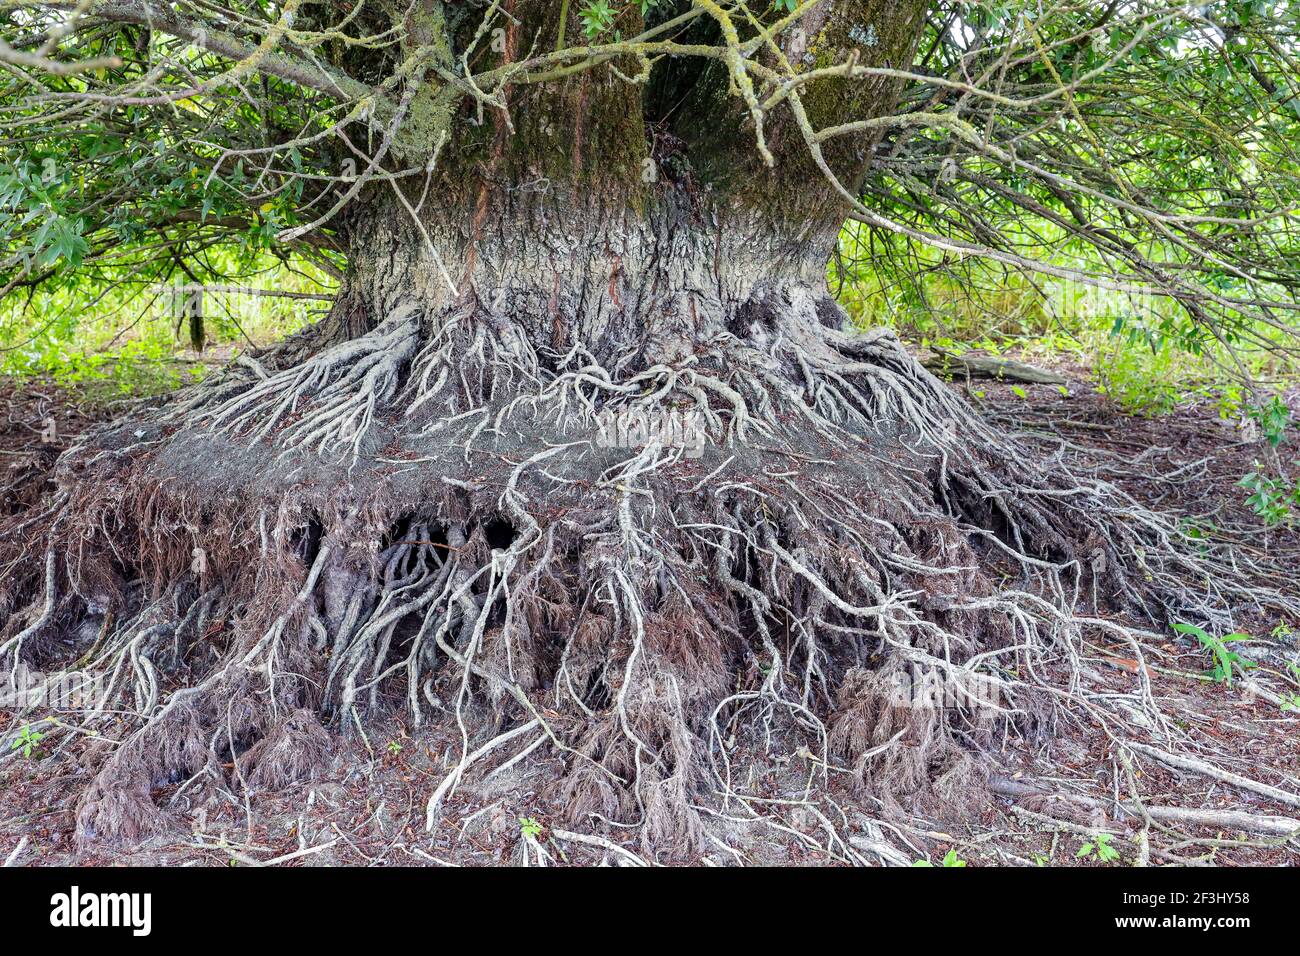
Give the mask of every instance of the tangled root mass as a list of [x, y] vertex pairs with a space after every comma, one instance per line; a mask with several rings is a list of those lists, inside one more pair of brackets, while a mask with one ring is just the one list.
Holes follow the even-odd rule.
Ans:
[[44, 508], [10, 518], [3, 532], [0, 651], [5, 668], [83, 673], [95, 694], [59, 747], [83, 741], [86, 728], [111, 738], [77, 807], [82, 840], [137, 840], [168, 822], [152, 794], [159, 782], [274, 790], [308, 777], [329, 752], [327, 725], [352, 733], [380, 714], [454, 726], [462, 741], [458, 763], [429, 801], [429, 825], [474, 764], [548, 756], [562, 761], [561, 802], [577, 824], [635, 826], [646, 851], [669, 855], [698, 849], [717, 808], [751, 799], [752, 763], [796, 751], [806, 756], [810, 783], [843, 773], [881, 799], [952, 809], [973, 793], [1000, 734], [1045, 734], [1072, 697], [1060, 681], [1090, 631], [1131, 642], [1129, 621], [1230, 620], [1235, 607], [1279, 600], [1185, 543], [1175, 523], [1142, 508], [1112, 486], [1039, 459], [990, 427], [911, 359], [887, 331], [850, 336], [827, 326], [816, 298], [798, 288], [767, 291], [707, 338], [665, 338], [611, 359], [576, 344], [564, 352], [535, 348], [496, 313], [466, 300], [435, 315], [399, 307], [369, 333], [288, 364], [294, 347], [241, 365], [158, 408], [103, 430], [61, 458], [57, 492]]

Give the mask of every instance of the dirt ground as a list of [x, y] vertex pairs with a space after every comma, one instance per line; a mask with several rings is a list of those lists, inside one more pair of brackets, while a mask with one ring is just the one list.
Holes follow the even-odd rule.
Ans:
[[[1152, 693], [1171, 721], [1222, 767], [1264, 786], [1251, 789], [1200, 770], [1174, 767], [1146, 751], [1135, 764], [1119, 757], [1111, 739], [1083, 712], [1059, 722], [1052, 737], [1030, 743], [1008, 734], [984, 758], [992, 768], [991, 791], [962, 813], [907, 814], [850, 787], [851, 774], [823, 766], [807, 749], [746, 762], [746, 749], [761, 757], [762, 741], [737, 740], [732, 765], [753, 767], [745, 788], [774, 802], [761, 818], [739, 805], [706, 812], [710, 833], [703, 851], [679, 862], [702, 864], [840, 865], [851, 860], [905, 865], [921, 860], [978, 865], [1296, 864], [1300, 842], [1284, 821], [1300, 817], [1300, 713], [1281, 708], [1276, 695], [1297, 689], [1286, 665], [1300, 658], [1291, 622], [1250, 621], [1252, 679], [1229, 686], [1208, 680], [1206, 653], [1175, 634], [1143, 647]], [[445, 803], [434, 831], [425, 832], [425, 804], [463, 752], [451, 720], [415, 734], [400, 722], [371, 724], [362, 737], [337, 738], [329, 770], [313, 782], [282, 793], [190, 792], [177, 783], [159, 787], [154, 795], [175, 822], [175, 829], [132, 851], [99, 849], [79, 854], [73, 840], [75, 798], [90, 773], [74, 761], [0, 753], [0, 860], [15, 865], [373, 865], [636, 864], [644, 861], [632, 830], [620, 841], [615, 825], [566, 830], [546, 768], [537, 762], [493, 773], [491, 761], [473, 770]], [[1152, 419], [1130, 417], [1097, 393], [1080, 369], [1068, 369], [1069, 386], [955, 382], [990, 416], [1050, 450], [1086, 463], [1136, 497], [1300, 569], [1300, 533], [1264, 530], [1234, 486], [1265, 447], [1207, 405]], [[105, 411], [85, 408], [52, 387], [0, 383], [0, 458], [5, 514], [27, 507], [44, 491], [54, 456]], [[1093, 693], [1132, 694], [1141, 677], [1131, 649], [1097, 640], [1081, 674]], [[1181, 808], [1203, 814], [1195, 820], [1171, 820], [1153, 808]], [[15, 728], [14, 715], [0, 711], [0, 727]], [[1282, 817], [1263, 833], [1252, 821]], [[820, 796], [804, 800], [811, 778]]]

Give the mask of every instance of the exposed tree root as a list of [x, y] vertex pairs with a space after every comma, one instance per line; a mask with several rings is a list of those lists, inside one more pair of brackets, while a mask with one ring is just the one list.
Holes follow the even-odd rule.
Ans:
[[[166, 824], [151, 791], [164, 780], [231, 792], [238, 800], [306, 778], [329, 751], [321, 720], [348, 731], [399, 708], [414, 722], [450, 721], [461, 733], [462, 757], [429, 799], [429, 826], [465, 776], [551, 753], [564, 759], [562, 794], [575, 828], [636, 827], [644, 855], [672, 858], [707, 846], [714, 818], [762, 816], [765, 807], [747, 783], [754, 761], [801, 752], [813, 768], [802, 803], [820, 815], [814, 792], [831, 774], [847, 773], [888, 807], [907, 804], [946, 814], [976, 801], [1001, 734], [1046, 735], [1062, 715], [1143, 730], [1167, 749], [1179, 743], [1142, 677], [1140, 693], [1119, 700], [1087, 695], [1078, 678], [1088, 638], [1125, 642], [1142, 662], [1141, 629], [1174, 617], [1226, 627], [1243, 608], [1295, 618], [1297, 605], [1214, 554], [1191, 549], [1175, 523], [1059, 461], [1037, 462], [981, 422], [883, 332], [851, 337], [825, 326], [808, 290], [761, 290], [689, 349], [649, 340], [640, 354], [612, 363], [574, 344], [566, 353], [538, 353], [496, 311], [465, 303], [434, 317], [404, 308], [370, 332], [280, 372], [242, 366], [146, 419], [108, 429], [62, 458], [59, 494], [46, 511], [6, 526], [0, 652], [5, 668], [78, 669], [98, 692], [75, 726], [117, 740], [79, 802], [81, 839], [134, 841]], [[833, 854], [857, 860], [837, 821], [821, 815]], [[73, 739], [68, 721], [50, 730], [60, 748]]]

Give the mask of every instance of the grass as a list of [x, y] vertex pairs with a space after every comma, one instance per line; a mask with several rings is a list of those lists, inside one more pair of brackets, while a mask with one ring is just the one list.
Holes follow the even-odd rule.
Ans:
[[314, 321], [328, 303], [320, 300], [256, 296], [238, 290], [248, 289], [329, 295], [334, 284], [322, 273], [298, 262], [289, 267], [270, 256], [255, 262], [239, 283], [225, 284], [203, 296], [205, 347], [201, 354], [191, 350], [186, 321], [180, 318], [182, 298], [165, 287], [143, 283], [104, 284], [86, 281], [37, 292], [28, 298], [15, 294], [0, 303], [0, 375], [49, 380], [78, 392], [91, 402], [157, 394], [194, 380], [249, 346], [263, 346]]
[[919, 347], [936, 346], [956, 353], [974, 349], [993, 354], [1015, 353], [1026, 360], [1069, 366], [1089, 377], [1098, 391], [1112, 398], [1129, 414], [1161, 415], [1188, 403], [1214, 402], [1223, 417], [1243, 419], [1278, 391], [1300, 379], [1300, 366], [1288, 350], [1295, 346], [1274, 329], [1263, 330], [1277, 350], [1230, 348], [1187, 319], [1175, 302], [1161, 297], [1135, 296], [1042, 276], [1029, 277], [984, 260], [950, 261], [940, 254], [869, 239], [847, 227], [840, 237], [841, 259], [829, 268], [831, 286], [855, 323], [862, 327], [886, 325]]

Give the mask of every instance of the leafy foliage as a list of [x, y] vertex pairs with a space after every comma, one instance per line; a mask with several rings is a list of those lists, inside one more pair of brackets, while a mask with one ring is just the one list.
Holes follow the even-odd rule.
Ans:
[[1121, 858], [1119, 851], [1112, 846], [1113, 835], [1105, 832], [1096, 834], [1092, 840], [1084, 843], [1076, 853], [1076, 859], [1094, 859], [1102, 863], [1118, 862]]
[[[942, 859], [940, 866], [947, 868], [959, 868], [967, 866], [967, 862], [961, 859], [954, 848], [949, 850]], [[933, 868], [934, 864], [926, 859], [919, 859], [913, 862], [912, 866], [920, 868]]]
[[1195, 637], [1204, 649], [1208, 651], [1212, 657], [1213, 665], [1210, 675], [1214, 681], [1231, 686], [1234, 672], [1242, 672], [1256, 666], [1253, 662], [1248, 661], [1232, 650], [1229, 645], [1252, 640], [1248, 634], [1234, 633], [1219, 637], [1210, 634], [1198, 626], [1182, 622], [1175, 622], [1172, 627], [1180, 633]]
[[44, 738], [44, 734], [34, 729], [32, 724], [24, 724], [18, 736], [10, 743], [10, 749], [19, 751], [25, 759], [30, 759], [37, 751], [37, 746]]

